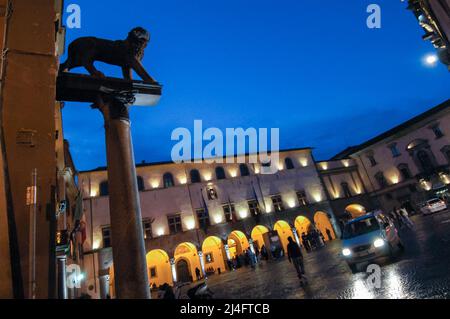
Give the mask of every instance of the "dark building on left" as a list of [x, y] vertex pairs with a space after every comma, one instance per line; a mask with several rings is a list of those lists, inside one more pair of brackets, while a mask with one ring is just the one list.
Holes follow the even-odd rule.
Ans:
[[65, 262], [82, 264], [76, 241], [82, 239], [83, 224], [80, 223], [82, 210], [77, 205], [78, 188], [76, 184], [76, 171], [70, 156], [68, 144], [63, 135], [61, 110], [64, 104], [55, 101], [59, 58], [64, 50], [65, 30], [62, 24], [63, 0], [0, 0], [0, 43], [3, 53], [0, 58], [1, 74], [0, 109], [1, 138], [0, 177], [0, 298], [48, 298], [67, 297], [65, 279], [58, 281], [58, 263], [65, 272]]

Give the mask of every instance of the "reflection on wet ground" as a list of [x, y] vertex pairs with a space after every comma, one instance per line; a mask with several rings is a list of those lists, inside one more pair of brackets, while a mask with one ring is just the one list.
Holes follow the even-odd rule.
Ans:
[[379, 287], [372, 285], [368, 279], [369, 274], [365, 272], [366, 267], [362, 265], [360, 273], [352, 274], [347, 265], [340, 256], [341, 245], [339, 240], [334, 241], [324, 248], [306, 255], [305, 262], [309, 284], [305, 288], [301, 287], [293, 267], [286, 259], [278, 262], [262, 263], [254, 270], [246, 268], [213, 276], [208, 279], [208, 286], [215, 292], [214, 298], [362, 298], [366, 299], [377, 298], [450, 298], [450, 213], [446, 211], [429, 216], [416, 216], [412, 218], [415, 224], [415, 230], [402, 230], [400, 234], [405, 246], [405, 251], [392, 260], [383, 259], [374, 262], [381, 266], [381, 283]]

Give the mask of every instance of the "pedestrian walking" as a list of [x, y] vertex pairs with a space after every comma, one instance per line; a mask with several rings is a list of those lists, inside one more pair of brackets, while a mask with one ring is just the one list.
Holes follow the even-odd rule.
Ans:
[[305, 232], [303, 232], [301, 238], [302, 236], [302, 243], [306, 251], [309, 252], [311, 249], [307, 236]]
[[288, 241], [289, 241], [287, 248], [287, 252], [289, 262], [293, 264], [300, 280], [304, 278], [305, 271], [304, 270], [303, 255], [299, 246], [292, 238], [293, 237], [288, 237]]
[[404, 224], [410, 229], [414, 229], [414, 224], [410, 218], [409, 219], [409, 215], [406, 209], [405, 208], [401, 208], [400, 211], [401, 217]]
[[200, 271], [198, 267], [196, 267], [195, 272], [197, 280], [200, 280], [201, 279], [201, 275]]
[[332, 241], [333, 237], [332, 239], [332, 234], [330, 230], [331, 229], [326, 228], [326, 233], [329, 241]]

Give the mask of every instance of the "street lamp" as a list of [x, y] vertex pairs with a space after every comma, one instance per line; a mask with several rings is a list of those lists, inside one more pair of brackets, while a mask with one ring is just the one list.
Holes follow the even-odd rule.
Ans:
[[438, 61], [438, 57], [434, 54], [428, 54], [424, 59], [426, 65], [432, 67], [436, 66], [436, 65]]

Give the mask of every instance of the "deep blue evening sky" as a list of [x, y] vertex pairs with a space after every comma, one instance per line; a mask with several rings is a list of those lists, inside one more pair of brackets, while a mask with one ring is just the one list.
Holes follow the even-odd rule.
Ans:
[[[170, 141], [171, 131], [178, 127], [193, 128], [194, 119], [202, 119], [205, 127], [256, 127], [279, 127], [281, 148], [314, 146], [316, 158], [324, 159], [351, 145], [357, 144], [449, 98], [450, 73], [440, 64], [434, 68], [425, 67], [422, 62], [423, 55], [434, 52], [431, 43], [421, 41], [422, 31], [413, 15], [400, 0], [313, 0], [162, 0], [156, 1], [140, 0], [118, 1], [66, 0], [66, 6], [73, 2], [82, 6], [82, 29], [67, 29], [67, 45], [77, 37], [91, 35], [112, 39], [123, 39], [132, 27], [143, 26], [152, 32], [152, 41], [147, 49], [143, 63], [151, 74], [165, 86], [161, 103], [155, 108], [134, 108], [131, 112], [136, 162], [170, 160], [170, 151], [175, 142]], [[85, 104], [67, 103], [63, 111], [65, 136], [69, 140], [76, 166], [80, 171], [106, 165], [103, 122], [100, 113], [91, 109]], [[366, 8], [369, 3], [378, 3], [382, 9], [382, 29], [368, 29], [366, 25]], [[122, 76], [119, 68], [101, 65], [97, 67], [109, 75]]]

